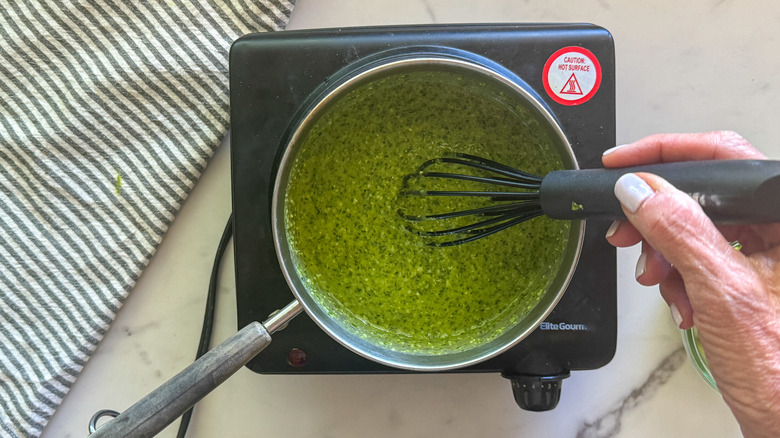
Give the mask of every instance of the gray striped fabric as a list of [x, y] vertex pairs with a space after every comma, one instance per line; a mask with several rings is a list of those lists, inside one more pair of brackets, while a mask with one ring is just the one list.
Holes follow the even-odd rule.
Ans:
[[283, 29], [287, 22], [295, 0], [194, 0], [181, 2], [121, 0], [66, 1], [55, 0], [0, 0], [0, 428], [0, 436], [38, 436], [96, 347], [224, 135], [229, 126], [227, 61], [230, 44], [243, 33]]

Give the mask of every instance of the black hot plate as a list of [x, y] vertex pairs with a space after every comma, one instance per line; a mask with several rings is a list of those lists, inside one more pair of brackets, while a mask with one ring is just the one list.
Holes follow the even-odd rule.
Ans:
[[[571, 144], [581, 168], [601, 167], [601, 152], [615, 143], [614, 45], [610, 33], [594, 25], [546, 24], [502, 24], [498, 25], [444, 25], [360, 28], [295, 31], [249, 35], [238, 40], [231, 49], [230, 62], [232, 191], [234, 218], [235, 272], [239, 328], [265, 317], [291, 302], [292, 296], [277, 262], [271, 229], [270, 206], [276, 160], [294, 119], [311, 92], [348, 64], [381, 51], [412, 46], [439, 46], [468, 51], [491, 60], [515, 73], [540, 95], [558, 121]], [[516, 401], [524, 408], [534, 410], [553, 409], [558, 401], [561, 380], [572, 371], [600, 368], [611, 360], [616, 346], [617, 314], [616, 291], [616, 252], [603, 238], [609, 223], [587, 222], [582, 253], [574, 277], [554, 311], [538, 329], [513, 348], [494, 358], [457, 372], [496, 372], [512, 380]], [[286, 329], [275, 334], [273, 342], [247, 366], [255, 372], [277, 374], [357, 373], [408, 373], [375, 363], [348, 351], [318, 328], [306, 315], [299, 315]]]

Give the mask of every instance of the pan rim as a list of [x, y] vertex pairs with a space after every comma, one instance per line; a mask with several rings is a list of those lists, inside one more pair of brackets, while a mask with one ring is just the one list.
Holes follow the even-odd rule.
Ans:
[[[353, 352], [375, 362], [396, 368], [415, 371], [442, 371], [463, 368], [486, 360], [504, 352], [525, 338], [541, 324], [556, 306], [571, 281], [579, 259], [585, 231], [585, 221], [573, 221], [564, 258], [554, 281], [558, 289], [540, 312], [533, 311], [520, 321], [527, 322], [524, 328], [514, 333], [511, 328], [494, 340], [463, 351], [424, 355], [398, 351], [379, 346], [350, 332], [326, 313], [311, 295], [297, 272], [286, 234], [284, 208], [286, 190], [295, 158], [311, 125], [339, 98], [363, 83], [403, 69], [421, 66], [473, 72], [513, 90], [545, 119], [562, 146], [563, 151], [569, 156], [561, 156], [571, 168], [577, 169], [578, 165], [571, 146], [560, 125], [547, 107], [523, 81], [510, 72], [503, 71], [459, 51], [455, 53], [432, 53], [427, 50], [404, 52], [402, 56], [388, 56], [367, 66], [365, 64], [354, 66], [354, 74], [346, 76], [328, 88], [304, 114], [297, 122], [284, 147], [284, 151], [280, 158], [271, 200], [272, 228], [276, 254], [287, 284], [310, 318], [332, 338]], [[546, 296], [553, 290], [549, 287]]]

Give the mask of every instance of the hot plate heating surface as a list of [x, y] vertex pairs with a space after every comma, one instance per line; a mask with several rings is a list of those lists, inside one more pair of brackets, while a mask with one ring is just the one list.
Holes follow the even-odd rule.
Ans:
[[[581, 168], [600, 167], [601, 152], [615, 143], [614, 47], [609, 32], [592, 25], [479, 25], [471, 26], [428, 26], [292, 31], [245, 36], [234, 44], [230, 57], [232, 194], [233, 198], [236, 286], [239, 327], [266, 317], [293, 299], [276, 259], [271, 228], [270, 205], [275, 169], [274, 164], [294, 121], [310, 93], [341, 68], [361, 58], [383, 50], [412, 46], [443, 46], [468, 51], [495, 61], [521, 77], [548, 105], [572, 145]], [[460, 370], [471, 372], [500, 372], [506, 375], [556, 376], [569, 371], [599, 368], [611, 360], [616, 346], [616, 252], [603, 238], [609, 224], [593, 221], [587, 223], [582, 252], [574, 277], [560, 302], [544, 323], [527, 338], [508, 351], [488, 361]], [[347, 350], [318, 328], [306, 315], [300, 315], [274, 337], [273, 342], [247, 366], [259, 373], [372, 373], [405, 372], [374, 363]], [[564, 47], [583, 47], [595, 56], [601, 65], [601, 82], [596, 93], [583, 103], [572, 105], [560, 104], [545, 89], [542, 73], [547, 60]]]

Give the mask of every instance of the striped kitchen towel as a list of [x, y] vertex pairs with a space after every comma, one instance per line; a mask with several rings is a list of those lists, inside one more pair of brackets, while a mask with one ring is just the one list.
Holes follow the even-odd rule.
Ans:
[[229, 127], [228, 53], [231, 42], [245, 33], [279, 30], [286, 26], [295, 0], [63, 0], [0, 0], [0, 436], [39, 436], [103, 336]]

